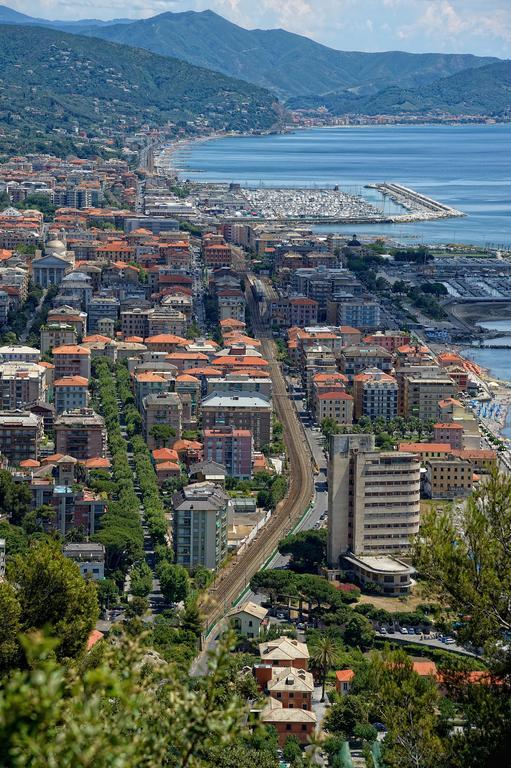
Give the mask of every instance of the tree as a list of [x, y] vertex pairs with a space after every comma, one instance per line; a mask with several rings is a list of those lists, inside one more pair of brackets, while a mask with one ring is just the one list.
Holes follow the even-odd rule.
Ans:
[[324, 728], [331, 734], [347, 740], [352, 735], [357, 724], [363, 723], [367, 723], [367, 705], [360, 696], [348, 695], [343, 697], [329, 708], [325, 720]]
[[447, 743], [446, 765], [491, 766], [500, 764], [511, 748], [509, 727], [511, 692], [511, 654], [508, 643], [501, 640], [511, 627], [511, 477], [494, 472], [472, 495], [454, 520], [447, 515], [430, 514], [426, 519], [415, 547], [415, 562], [420, 573], [443, 602], [461, 616], [467, 617], [458, 630], [460, 639], [482, 648], [490, 668], [490, 678], [487, 685], [468, 687], [458, 680], [451, 685], [451, 696], [459, 702], [467, 720], [467, 728]]
[[0, 582], [0, 614], [1, 618], [0, 627], [0, 673], [16, 665], [20, 654], [20, 649], [18, 641], [18, 636], [21, 629], [20, 619], [21, 617], [21, 606], [15, 592], [14, 588], [7, 582]]
[[170, 425], [166, 424], [155, 424], [151, 427], [150, 434], [155, 440], [158, 447], [165, 447], [172, 437], [175, 437], [176, 432]]
[[327, 533], [326, 529], [312, 530], [302, 531], [296, 534], [291, 534], [283, 539], [280, 543], [278, 548], [281, 555], [291, 555], [290, 567], [297, 572], [312, 573], [317, 573], [320, 567], [326, 563], [326, 555]]
[[117, 602], [119, 595], [119, 591], [114, 580], [110, 578], [104, 578], [97, 582], [97, 590], [99, 605], [103, 610], [108, 609]]
[[130, 590], [132, 595], [140, 597], [146, 597], [151, 592], [153, 581], [153, 575], [151, 570], [146, 561], [143, 561], [131, 570], [131, 588]]
[[35, 209], [40, 211], [43, 213], [45, 221], [49, 221], [53, 219], [56, 208], [49, 196], [43, 193], [34, 192], [26, 197], [26, 199], [16, 207], [26, 209]]
[[319, 637], [312, 649], [311, 656], [312, 661], [319, 671], [321, 676], [322, 691], [321, 698], [322, 703], [325, 699], [325, 690], [326, 680], [328, 673], [336, 663], [338, 647], [334, 640], [326, 634]]
[[[177, 666], [147, 654], [147, 648], [140, 639], [122, 635], [112, 644], [107, 643], [93, 664], [61, 664], [53, 657], [49, 641], [26, 646], [31, 663], [29, 669], [16, 672], [4, 680], [0, 688], [0, 755], [4, 768], [46, 768], [53, 765], [63, 768], [133, 768], [138, 765], [147, 768], [203, 768], [223, 766], [227, 768], [249, 768], [257, 762], [262, 768], [275, 768], [279, 763], [264, 756], [259, 760], [246, 725], [248, 710], [234, 693], [220, 700], [217, 695], [229, 657], [228, 647], [222, 646], [210, 663], [210, 674], [191, 687]], [[223, 754], [228, 755], [232, 751], [232, 761], [223, 763]], [[246, 751], [237, 751], [240, 745], [251, 751], [249, 763]], [[219, 755], [219, 761], [209, 760], [209, 755]]]
[[375, 634], [371, 622], [364, 616], [357, 614], [353, 614], [346, 624], [344, 630], [343, 637], [346, 645], [353, 647], [357, 647], [363, 650], [370, 648], [373, 644]]
[[201, 613], [196, 599], [187, 599], [183, 610], [180, 615], [180, 626], [183, 631], [192, 632], [197, 638], [201, 635], [203, 623]]
[[252, 578], [250, 584], [251, 589], [256, 592], [264, 592], [268, 594], [271, 603], [275, 603], [280, 598], [284, 598], [287, 602], [289, 598], [297, 596], [296, 580], [296, 575], [287, 570], [272, 569], [258, 571]]
[[415, 563], [420, 573], [448, 605], [459, 614], [471, 617], [458, 632], [462, 638], [485, 648], [486, 656], [506, 673], [511, 672], [511, 652], [500, 642], [503, 632], [511, 631], [511, 477], [493, 473], [490, 478], [473, 493], [455, 520], [447, 514], [430, 513], [421, 529], [421, 535], [415, 546]]
[[6, 540], [6, 551], [9, 556], [26, 551], [28, 547], [29, 541], [28, 537], [22, 528], [11, 524], [6, 521], [0, 521], [0, 537]]
[[3, 514], [5, 514], [14, 525], [20, 525], [31, 507], [31, 492], [29, 486], [25, 483], [19, 483], [15, 482], [10, 472], [6, 470], [0, 470], [0, 508]]
[[180, 602], [185, 600], [188, 595], [190, 587], [190, 578], [185, 568], [179, 565], [174, 565], [165, 561], [158, 565], [157, 571], [161, 590], [165, 598], [169, 602]]
[[96, 622], [98, 615], [98, 606], [96, 588], [92, 581], [84, 580], [77, 565], [62, 554], [59, 543], [54, 542], [37, 542], [24, 554], [17, 554], [8, 565], [7, 574], [8, 581], [13, 587], [21, 608], [20, 621], [21, 631], [26, 633], [35, 630], [43, 630], [57, 641], [55, 651], [59, 658], [78, 656], [84, 649], [88, 637]]
[[372, 687], [371, 708], [378, 719], [386, 725], [387, 731], [382, 750], [382, 762], [390, 768], [436, 768], [440, 764], [443, 753], [443, 744], [436, 730], [438, 722], [436, 712], [440, 698], [436, 681], [431, 677], [421, 677], [414, 671], [410, 657], [403, 651], [386, 651], [373, 654], [369, 662], [369, 675]]
[[286, 738], [283, 749], [283, 759], [292, 765], [296, 765], [299, 760], [301, 762], [302, 753], [301, 749], [300, 744], [296, 736], [291, 735]]
[[327, 441], [331, 435], [339, 434], [339, 426], [335, 420], [335, 419], [329, 417], [322, 419], [321, 426], [321, 430]]

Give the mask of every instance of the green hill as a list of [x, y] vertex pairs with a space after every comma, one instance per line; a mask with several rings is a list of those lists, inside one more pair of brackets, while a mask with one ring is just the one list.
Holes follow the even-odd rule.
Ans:
[[169, 121], [191, 132], [196, 121], [213, 129], [268, 129], [277, 119], [275, 99], [265, 90], [183, 62], [125, 46], [30, 25], [18, 26], [0, 25], [0, 125], [3, 152], [17, 146], [25, 150], [45, 148], [49, 142], [56, 145], [78, 129], [93, 135], [102, 136], [136, 128], [144, 124], [159, 125]]
[[310, 94], [315, 95], [348, 90], [358, 93], [372, 93], [391, 85], [407, 88], [419, 87], [467, 68], [480, 66], [498, 60], [467, 55], [429, 54], [413, 54], [396, 51], [377, 53], [366, 53], [335, 50], [302, 36], [281, 29], [263, 30], [248, 30], [230, 22], [212, 11], [195, 12], [188, 11], [180, 13], [164, 13], [148, 19], [127, 23], [82, 28], [81, 33], [146, 49], [164, 55], [171, 56], [251, 82], [274, 91], [281, 97]]
[[390, 114], [396, 115], [403, 114], [431, 115], [436, 113], [476, 115], [482, 115], [500, 118], [511, 117], [511, 61], [505, 61], [478, 68], [470, 69], [440, 80], [422, 88], [412, 89], [389, 88], [369, 97], [356, 97], [350, 94], [332, 94], [321, 97], [294, 98], [287, 105], [291, 108], [317, 108], [324, 105], [332, 114], [362, 114], [367, 115]]

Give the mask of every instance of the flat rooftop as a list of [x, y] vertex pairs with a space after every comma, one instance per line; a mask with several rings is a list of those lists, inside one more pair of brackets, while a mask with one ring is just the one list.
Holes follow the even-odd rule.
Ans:
[[400, 572], [408, 574], [411, 569], [405, 563], [388, 556], [358, 556], [351, 554], [349, 554], [344, 556], [347, 561], [360, 566], [364, 566], [369, 569], [374, 571], [378, 571], [386, 573], [391, 573]]

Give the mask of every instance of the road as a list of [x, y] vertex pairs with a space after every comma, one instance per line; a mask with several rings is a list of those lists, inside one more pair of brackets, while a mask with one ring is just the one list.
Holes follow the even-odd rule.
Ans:
[[314, 494], [314, 480], [311, 451], [303, 427], [298, 418], [295, 406], [288, 394], [287, 388], [277, 356], [276, 346], [260, 323], [257, 308], [251, 294], [247, 292], [247, 302], [251, 312], [254, 335], [261, 340], [261, 352], [269, 364], [269, 372], [272, 380], [274, 409], [284, 428], [284, 435], [290, 471], [288, 493], [278, 506], [267, 524], [243, 552], [235, 557], [228, 566], [219, 573], [214, 583], [209, 589], [205, 600], [206, 636], [211, 633], [212, 629], [228, 612], [236, 600], [246, 588], [253, 575], [265, 564], [277, 547], [280, 540], [292, 530], [310, 505]]

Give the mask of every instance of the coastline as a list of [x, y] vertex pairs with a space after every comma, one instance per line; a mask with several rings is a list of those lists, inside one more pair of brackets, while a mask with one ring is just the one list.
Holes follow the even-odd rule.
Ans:
[[[257, 133], [247, 132], [216, 132], [206, 135], [174, 140], [169, 139], [164, 146], [165, 152], [171, 158], [179, 151], [188, 146], [225, 138], [249, 138], [267, 135], [286, 135], [313, 130], [370, 129], [392, 128], [399, 127], [413, 128], [434, 127], [459, 128], [476, 125], [491, 128], [511, 121], [491, 122], [484, 120], [466, 123], [460, 122], [439, 123], [426, 120], [412, 123], [405, 122], [367, 123], [328, 125], [302, 125], [284, 126], [280, 129], [270, 130]], [[186, 173], [187, 168], [178, 168], [169, 166], [169, 170]], [[201, 171], [192, 171], [197, 174]]]

